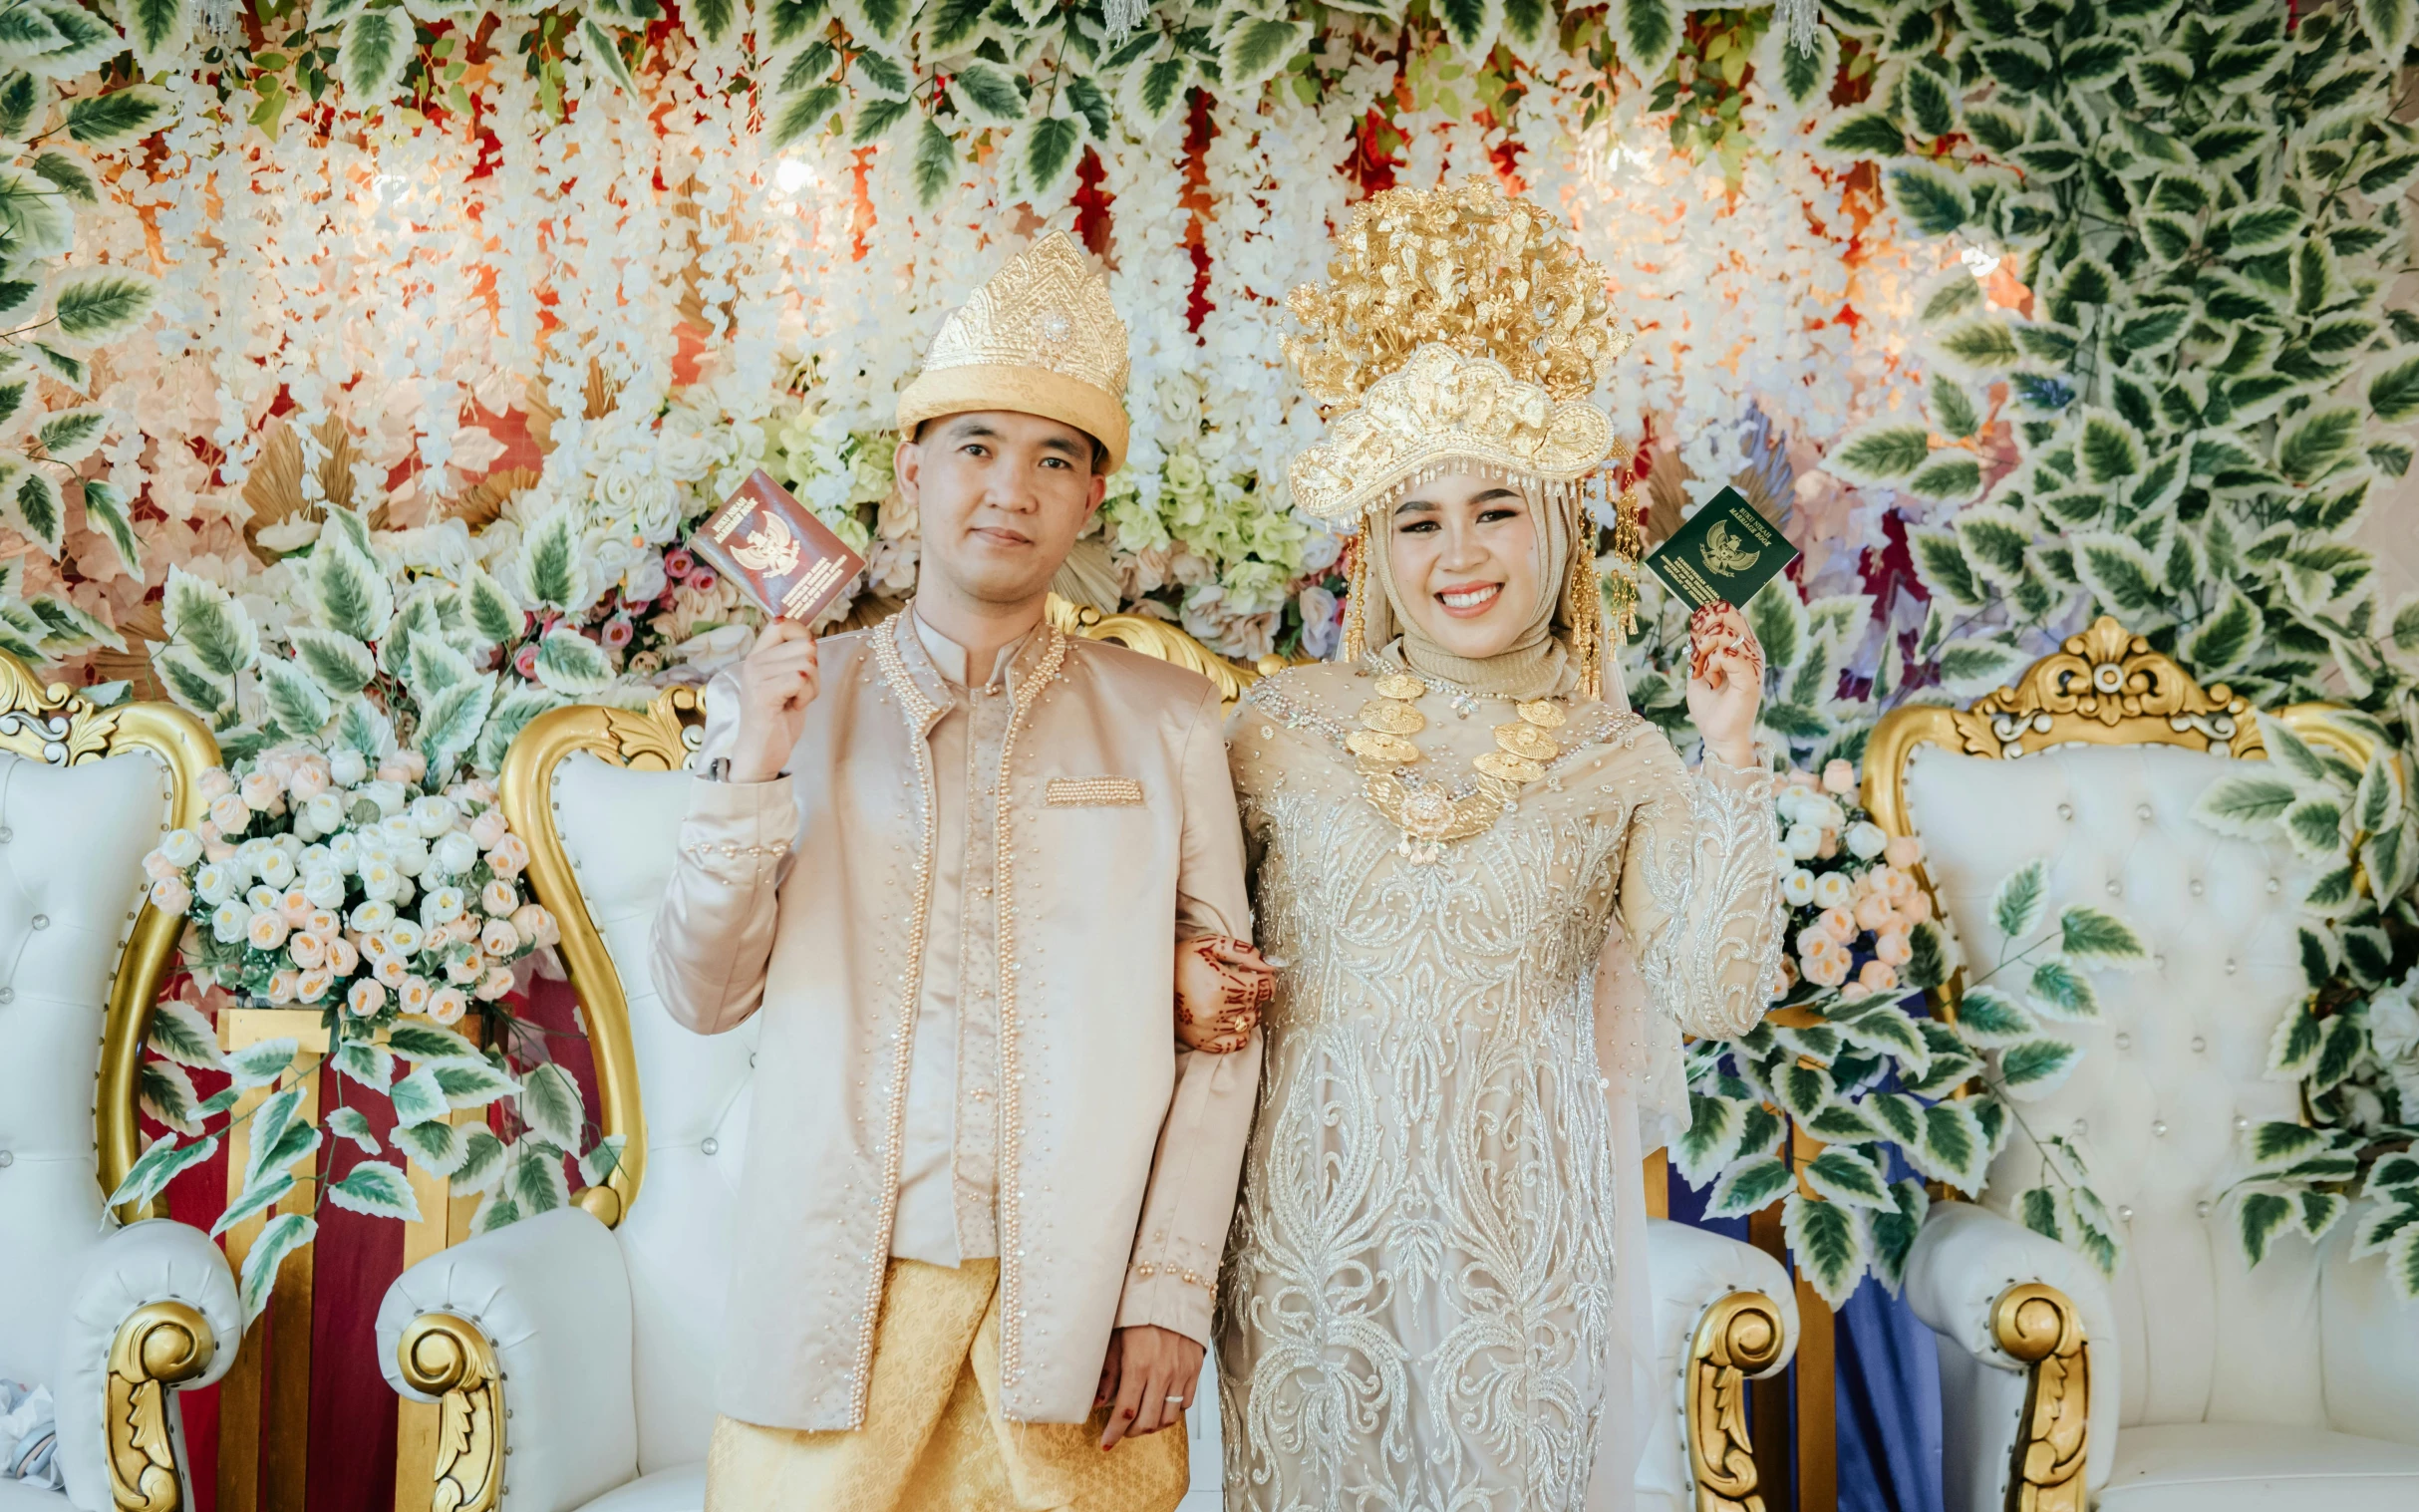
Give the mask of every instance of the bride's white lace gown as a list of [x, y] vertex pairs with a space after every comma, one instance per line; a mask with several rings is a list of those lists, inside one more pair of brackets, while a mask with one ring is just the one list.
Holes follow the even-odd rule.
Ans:
[[[1401, 852], [1399, 830], [1365, 801], [1356, 759], [1343, 747], [1374, 682], [1366, 670], [1330, 664], [1293, 670], [1254, 687], [1230, 725], [1231, 759], [1256, 868], [1259, 944], [1286, 965], [1269, 1015], [1263, 1091], [1222, 1284], [1220, 1342], [1228, 1508], [1275, 1512], [1562, 1512], [1585, 1503], [1617, 1332], [1614, 1207], [1639, 1193], [1638, 1171], [1616, 1169], [1595, 1026], [1591, 979], [1616, 919], [1635, 950], [1653, 1005], [1692, 1034], [1742, 1034], [1759, 1017], [1778, 969], [1779, 919], [1771, 777], [1710, 761], [1700, 773], [1684, 768], [1662, 734], [1626, 709], [1582, 703], [1557, 735], [1566, 753], [1494, 827], [1424, 864]], [[1451, 785], [1512, 713], [1508, 703], [1449, 699], [1430, 687], [1419, 770]]]

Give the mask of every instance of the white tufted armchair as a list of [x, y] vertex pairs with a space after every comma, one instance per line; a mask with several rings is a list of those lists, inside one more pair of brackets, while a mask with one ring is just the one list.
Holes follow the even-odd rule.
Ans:
[[[2394, 1299], [2381, 1258], [2349, 1261], [2350, 1220], [2319, 1246], [2283, 1237], [2255, 1272], [2241, 1260], [2227, 1188], [2249, 1170], [2242, 1132], [2259, 1121], [2299, 1117], [2297, 1086], [2264, 1075], [2272, 1030], [2303, 998], [2293, 904], [2307, 878], [2287, 848], [2221, 837], [2190, 816], [2199, 794], [2237, 758], [2262, 755], [2251, 710], [2221, 687], [2207, 691], [2106, 617], [1972, 710], [1903, 709], [1884, 720], [1868, 749], [1866, 800], [1885, 829], [1924, 836], [1930, 885], [1973, 963], [1999, 954], [1988, 902], [1999, 879], [2034, 856], [2048, 855], [2052, 899], [2101, 904], [2135, 925], [2154, 954], [2148, 970], [2102, 980], [2098, 1023], [2048, 1026], [2086, 1052], [2068, 1081], [2017, 1109], [2035, 1132], [2072, 1137], [2124, 1233], [2125, 1259], [2112, 1282], [2076, 1253], [2019, 1225], [2002, 1208], [2039, 1177], [2039, 1155], [2019, 1133], [1993, 1163], [1982, 1204], [1937, 1207], [1909, 1259], [1907, 1295], [1939, 1340], [1946, 1418], [1946, 1493], [1951, 1512], [2099, 1507], [2108, 1512], [2366, 1512], [2419, 1507], [2419, 1313]], [[2345, 744], [2315, 709], [2282, 715], [2311, 740]]]
[[[390, 1382], [407, 1397], [441, 1402], [436, 1504], [473, 1512], [700, 1512], [713, 1415], [714, 1353], [722, 1337], [732, 1232], [747, 1219], [737, 1204], [757, 1025], [704, 1038], [677, 1026], [660, 1007], [647, 963], [652, 919], [667, 885], [692, 779], [682, 770], [703, 729], [695, 691], [672, 689], [646, 714], [577, 706], [539, 717], [518, 738], [504, 767], [503, 806], [532, 851], [531, 883], [560, 923], [563, 955], [596, 1056], [604, 1129], [628, 1137], [622, 1168], [574, 1210], [551, 1213], [460, 1244], [409, 1269], [389, 1291], [378, 1321], [379, 1346]], [[1645, 1512], [1744, 1508], [1756, 1481], [1740, 1409], [1745, 1378], [1782, 1368], [1795, 1342], [1795, 1302], [1780, 1266], [1753, 1248], [1675, 1224], [1651, 1225], [1657, 1292], [1655, 1343], [1670, 1399], [1654, 1424], [1640, 1484]], [[1232, 696], [1242, 678], [1182, 634], [1150, 620], [1080, 618], [1063, 609], [1064, 629], [1119, 640], [1222, 679]], [[1214, 1370], [1207, 1369], [1188, 1423], [1193, 1486], [1184, 1512], [1212, 1512], [1223, 1500]]]
[[197, 777], [217, 756], [204, 729], [182, 711], [139, 704], [103, 711], [59, 685], [44, 687], [14, 658], [0, 652], [0, 1377], [49, 1388], [57, 1411], [57, 1455], [67, 1494], [0, 1478], [0, 1512], [172, 1508], [189, 1505], [175, 1388], [209, 1384], [232, 1364], [240, 1335], [236, 1293], [222, 1253], [198, 1230], [159, 1219], [119, 1225], [103, 1202], [137, 1155], [135, 1079], [150, 1013], [182, 921], [148, 907], [142, 859], [166, 829], [198, 815]]

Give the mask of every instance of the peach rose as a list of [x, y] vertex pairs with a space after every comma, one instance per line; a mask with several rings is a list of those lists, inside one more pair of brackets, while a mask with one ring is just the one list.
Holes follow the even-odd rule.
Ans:
[[212, 801], [209, 812], [210, 823], [222, 834], [238, 833], [248, 826], [253, 812], [240, 794], [229, 792]]
[[214, 766], [204, 771], [196, 783], [203, 800], [213, 802], [218, 798], [235, 790], [235, 780], [223, 767]]
[[325, 998], [333, 982], [332, 973], [322, 968], [300, 972], [296, 985], [296, 997], [298, 1001], [307, 1004], [317, 1004]]
[[1933, 915], [1932, 899], [1918, 887], [1897, 904], [1899, 912], [1910, 922], [1910, 926], [1928, 921]]
[[1844, 796], [1856, 791], [1856, 775], [1854, 765], [1846, 759], [1835, 758], [1826, 763], [1821, 776], [1821, 787], [1830, 793]]
[[488, 853], [489, 865], [500, 875], [507, 877], [516, 875], [526, 867], [529, 857], [525, 844], [519, 835], [506, 833]]
[[386, 989], [376, 981], [362, 979], [354, 982], [349, 991], [347, 1005], [350, 1012], [359, 1017], [371, 1017], [383, 1010], [387, 997]]
[[1834, 907], [1823, 910], [1816, 920], [1835, 943], [1843, 946], [1855, 939], [1860, 932], [1853, 915], [1845, 908]]
[[391, 988], [401, 988], [410, 974], [406, 960], [393, 954], [387, 954], [374, 963], [373, 974], [377, 981]]
[[267, 995], [273, 1004], [286, 1004], [294, 1001], [298, 973], [292, 970], [284, 970], [273, 973], [268, 984]]
[[304, 932], [295, 934], [288, 940], [288, 949], [290, 957], [298, 968], [309, 969], [322, 967], [326, 960], [326, 945], [322, 938]]
[[1890, 865], [1901, 868], [1911, 868], [1923, 858], [1923, 846], [1919, 836], [1893, 836], [1886, 844], [1884, 854]]
[[1858, 974], [1859, 985], [1870, 991], [1885, 992], [1898, 986], [1897, 972], [1889, 965], [1879, 960], [1867, 961]]
[[1877, 931], [1883, 928], [1894, 911], [1889, 898], [1881, 892], [1869, 891], [1856, 902], [1853, 911], [1853, 919], [1862, 930]]
[[426, 1014], [435, 988], [427, 979], [417, 975], [408, 975], [398, 988], [398, 1003], [404, 1013], [417, 1015]]
[[165, 913], [180, 915], [188, 911], [192, 901], [192, 895], [186, 883], [179, 877], [172, 875], [152, 882], [149, 896], [154, 907]]
[[1907, 933], [1894, 930], [1877, 934], [1875, 953], [1878, 960], [1891, 967], [1903, 966], [1912, 959], [1911, 941]]
[[440, 1026], [451, 1027], [458, 1023], [466, 1014], [467, 1000], [459, 988], [448, 987], [437, 990], [431, 997], [428, 1014]]
[[247, 925], [246, 940], [253, 948], [265, 951], [276, 949], [284, 944], [290, 931], [289, 923], [278, 913], [268, 910], [254, 912]]
[[513, 972], [508, 968], [498, 966], [491, 969], [485, 979], [479, 984], [475, 995], [482, 1001], [494, 1001], [500, 999], [510, 992], [513, 986]]
[[328, 940], [326, 946], [326, 966], [333, 974], [340, 977], [348, 977], [352, 975], [359, 963], [359, 954], [356, 946], [348, 939], [337, 937]]

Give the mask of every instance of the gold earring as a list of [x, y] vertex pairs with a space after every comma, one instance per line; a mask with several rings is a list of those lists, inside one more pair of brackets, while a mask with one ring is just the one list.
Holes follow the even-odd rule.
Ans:
[[1348, 543], [1347, 585], [1348, 603], [1343, 643], [1343, 661], [1356, 666], [1365, 654], [1364, 608], [1366, 584], [1366, 552], [1368, 525], [1364, 518], [1362, 532]]

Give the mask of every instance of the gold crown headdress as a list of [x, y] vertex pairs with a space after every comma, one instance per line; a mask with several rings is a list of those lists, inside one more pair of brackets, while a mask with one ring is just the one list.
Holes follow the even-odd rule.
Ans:
[[1107, 451], [1106, 473], [1122, 465], [1130, 434], [1122, 400], [1130, 377], [1126, 327], [1109, 301], [1104, 281], [1065, 232], [1054, 230], [1008, 262], [944, 322], [916, 379], [900, 394], [897, 426], [905, 437], [927, 420], [970, 411], [1004, 410], [1043, 416], [1075, 427], [1095, 439]]
[[[1331, 418], [1328, 437], [1293, 459], [1288, 478], [1298, 508], [1339, 523], [1382, 507], [1404, 487], [1456, 469], [1536, 482], [1552, 502], [1571, 511], [1574, 547], [1564, 609], [1588, 696], [1598, 696], [1603, 607], [1582, 499], [1608, 459], [1628, 461], [1607, 414], [1587, 399], [1630, 341], [1613, 327], [1604, 271], [1580, 252], [1567, 229], [1534, 203], [1509, 198], [1482, 176], [1445, 189], [1383, 191], [1362, 202], [1339, 237], [1327, 285], [1299, 285], [1287, 301], [1304, 330], [1283, 344], [1305, 388]], [[1616, 507], [1614, 597], [1618, 632], [1634, 633], [1638, 537], [1635, 490], [1624, 487]], [[1346, 656], [1361, 655], [1368, 532], [1353, 555]]]

